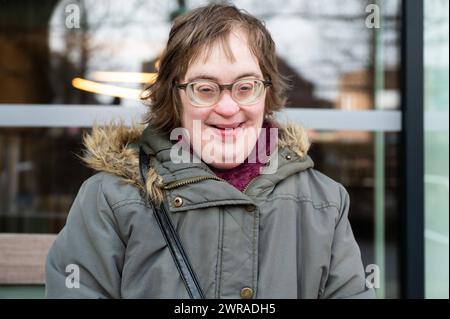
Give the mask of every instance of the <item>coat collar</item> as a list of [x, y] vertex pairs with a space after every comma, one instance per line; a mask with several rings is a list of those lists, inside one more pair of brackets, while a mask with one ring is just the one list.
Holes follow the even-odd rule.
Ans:
[[[170, 152], [173, 144], [168, 137], [157, 133], [150, 125], [145, 128], [138, 126], [110, 125], [99, 127], [94, 127], [91, 134], [85, 135], [83, 140], [85, 149], [82, 159], [87, 165], [95, 170], [107, 172], [122, 177], [126, 183], [134, 185], [156, 202], [161, 202], [165, 196], [169, 197], [180, 190], [189, 191], [194, 196], [196, 191], [211, 192], [204, 197], [180, 208], [173, 208], [174, 211], [186, 209], [190, 206], [197, 207], [199, 201], [215, 199], [229, 204], [230, 199], [233, 203], [243, 202], [249, 202], [249, 196], [255, 197], [274, 187], [278, 183], [291, 175], [309, 168], [314, 165], [307, 153], [310, 145], [305, 130], [297, 124], [277, 124], [279, 129], [278, 152], [274, 153], [260, 176], [255, 179], [244, 194], [230, 185], [223, 185], [224, 181], [218, 181], [216, 176], [205, 163], [184, 163], [176, 164], [171, 161]], [[147, 184], [143, 185], [139, 173], [138, 149], [140, 145], [150, 158], [151, 166], [147, 174]], [[184, 187], [183, 181], [194, 181], [202, 179], [202, 182], [190, 183], [190, 187]], [[221, 189], [221, 196], [217, 195], [216, 189]], [[203, 188], [207, 184], [212, 187]], [[264, 174], [269, 171], [273, 173]]]

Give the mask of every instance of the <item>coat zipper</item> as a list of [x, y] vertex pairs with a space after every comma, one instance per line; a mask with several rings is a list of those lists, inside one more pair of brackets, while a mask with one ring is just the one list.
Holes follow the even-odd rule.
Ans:
[[206, 180], [209, 180], [226, 181], [216, 176], [197, 176], [199, 177], [188, 178], [183, 180], [171, 182], [162, 187], [164, 188], [162, 189], [169, 190], [190, 184], [192, 184]]
[[[170, 190], [179, 187], [187, 185], [192, 184], [206, 180], [215, 180], [219, 181], [226, 182], [225, 180], [216, 176], [197, 176], [199, 177], [188, 178], [183, 180], [171, 182], [162, 187], [165, 190]], [[258, 176], [254, 178], [245, 186], [243, 192], [245, 194], [250, 185]]]
[[250, 185], [259, 175], [258, 176], [254, 178], [251, 180], [250, 181], [245, 187], [243, 190], [243, 193], [246, 194], [246, 192]]
[[[244, 194], [246, 194], [246, 192], [252, 182], [260, 176], [260, 173], [259, 175], [253, 178], [245, 187], [243, 191]], [[269, 158], [268, 164], [269, 163], [272, 161], [272, 157], [273, 157], [275, 153], [272, 153]]]
[[[246, 194], [246, 192], [252, 182], [260, 176], [262, 174], [259, 174], [259, 175], [250, 180], [248, 184], [247, 184], [243, 190], [243, 193]], [[270, 157], [269, 161], [269, 163], [271, 159]]]

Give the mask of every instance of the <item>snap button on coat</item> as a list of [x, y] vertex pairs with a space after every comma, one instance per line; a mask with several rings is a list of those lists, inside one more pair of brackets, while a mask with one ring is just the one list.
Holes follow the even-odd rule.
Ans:
[[244, 287], [243, 289], [242, 287], [240, 294], [241, 298], [246, 299], [251, 299], [253, 296], [253, 291], [252, 289], [248, 287]]
[[256, 208], [254, 205], [247, 205], [245, 208], [246, 211], [249, 212], [254, 212]]
[[177, 207], [181, 207], [183, 204], [183, 199], [180, 197], [178, 196], [174, 198], [173, 202], [173, 206]]

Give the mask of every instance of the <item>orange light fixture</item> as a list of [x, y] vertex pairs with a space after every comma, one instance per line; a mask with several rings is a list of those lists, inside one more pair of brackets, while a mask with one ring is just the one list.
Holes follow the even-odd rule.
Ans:
[[72, 81], [72, 85], [76, 88], [85, 91], [93, 93], [106, 95], [123, 98], [138, 100], [142, 90], [136, 89], [126, 88], [118, 86], [100, 83], [76, 77]]
[[115, 72], [98, 71], [90, 73], [90, 78], [93, 80], [89, 80], [77, 77], [72, 80], [72, 85], [77, 89], [93, 93], [129, 99], [138, 100], [142, 90], [123, 87], [116, 85], [100, 83], [99, 82], [133, 83], [141, 83], [150, 84], [154, 82], [157, 76], [157, 73], [129, 72]]

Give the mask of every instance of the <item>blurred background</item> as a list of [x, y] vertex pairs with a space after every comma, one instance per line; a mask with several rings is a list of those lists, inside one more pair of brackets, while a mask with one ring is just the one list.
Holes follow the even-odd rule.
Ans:
[[[405, 297], [448, 298], [448, 250], [449, 182], [448, 175], [449, 0], [292, 0], [280, 2], [265, 0], [235, 0], [235, 5], [264, 20], [276, 43], [281, 72], [291, 78], [293, 87], [286, 110], [279, 118], [297, 121], [307, 127], [312, 141], [311, 154], [317, 169], [343, 184], [351, 194], [350, 219], [365, 265], [376, 264], [380, 268], [379, 298], [401, 298]], [[40, 298], [44, 297], [43, 274], [43, 259], [54, 237], [63, 227], [72, 202], [83, 181], [94, 173], [82, 165], [76, 155], [81, 153], [81, 137], [95, 122], [100, 123], [119, 118], [128, 123], [139, 121], [145, 109], [138, 100], [139, 91], [156, 76], [159, 55], [164, 48], [173, 18], [191, 9], [215, 1], [101, 0], [2, 0], [0, 4], [0, 298]], [[417, 136], [416, 154], [408, 144]], [[423, 63], [412, 63], [414, 57], [423, 57]]]

